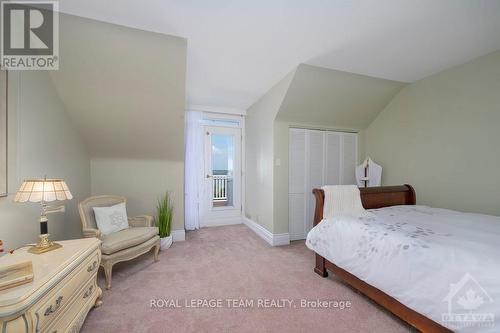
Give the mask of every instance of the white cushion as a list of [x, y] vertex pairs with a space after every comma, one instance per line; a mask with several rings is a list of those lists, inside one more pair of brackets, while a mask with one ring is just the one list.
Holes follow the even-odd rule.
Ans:
[[102, 232], [103, 235], [106, 235], [126, 229], [129, 227], [125, 203], [121, 203], [110, 207], [93, 207], [93, 208], [98, 229]]

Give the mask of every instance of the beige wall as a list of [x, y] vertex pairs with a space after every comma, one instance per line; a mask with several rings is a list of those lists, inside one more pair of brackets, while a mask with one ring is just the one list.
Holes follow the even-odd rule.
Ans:
[[246, 135], [246, 178], [245, 213], [246, 217], [261, 225], [269, 231], [275, 233], [273, 222], [273, 159], [274, 120], [292, 79], [294, 74], [294, 71], [289, 74], [276, 85], [257, 102], [247, 110], [246, 127], [245, 131]]
[[274, 167], [274, 181], [273, 202], [274, 206], [273, 217], [273, 221], [275, 233], [288, 233], [288, 213], [289, 209], [288, 205], [289, 165], [289, 130], [290, 124], [287, 122], [275, 121], [274, 124]]
[[168, 191], [172, 194], [174, 201], [174, 216], [172, 226], [172, 230], [184, 230], [184, 163], [179, 161], [122, 159], [91, 159], [91, 189], [92, 195], [113, 194], [121, 195], [127, 197], [127, 211], [129, 216], [133, 216], [145, 214], [156, 215], [156, 208], [157, 201], [164, 192]]
[[355, 130], [364, 128], [368, 126], [405, 84], [404, 83], [350, 73], [310, 65], [300, 64], [297, 69], [276, 118], [277, 120], [310, 125], [317, 127], [333, 127], [343, 129], [351, 129]]
[[184, 157], [184, 125], [187, 39], [140, 30], [65, 14], [61, 14], [60, 41], [60, 69], [50, 73], [58, 93], [72, 119], [80, 129], [92, 157], [148, 159], [160, 159], [182, 161]]
[[64, 202], [66, 213], [57, 213], [49, 215], [49, 230], [52, 239], [81, 238], [81, 226], [77, 208], [78, 201], [90, 195], [90, 159], [82, 138], [68, 117], [51, 81], [49, 74], [43, 71], [9, 72], [8, 165], [8, 197], [0, 198], [0, 237], [6, 244], [5, 249], [14, 248], [37, 241], [39, 233], [39, 223], [40, 205], [35, 203], [13, 203], [14, 196], [23, 179], [31, 177], [59, 177], [65, 179], [74, 197], [71, 201]]
[[383, 185], [408, 183], [415, 186], [418, 203], [464, 211], [477, 212], [500, 215], [500, 174], [497, 169], [500, 163], [500, 50], [461, 66], [453, 68], [417, 82], [404, 88], [366, 130], [365, 143], [366, 152], [384, 167]]

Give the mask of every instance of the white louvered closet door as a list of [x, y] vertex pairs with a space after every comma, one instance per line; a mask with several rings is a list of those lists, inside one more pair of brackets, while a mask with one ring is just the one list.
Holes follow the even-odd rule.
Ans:
[[357, 134], [340, 132], [298, 129], [290, 129], [289, 152], [289, 232], [291, 240], [305, 239], [306, 235], [312, 227], [315, 208], [315, 200], [311, 190], [326, 185], [351, 184], [356, 184], [355, 177], [355, 168], [357, 164]]
[[306, 180], [304, 176], [306, 172], [306, 131], [302, 129], [290, 129], [289, 138], [289, 235], [292, 240], [301, 239], [304, 237], [306, 231], [304, 221], [306, 218], [306, 207], [305, 202], [306, 198], [305, 194]]
[[356, 184], [355, 169], [357, 165], [357, 134], [351, 133], [344, 133], [342, 136], [342, 177], [341, 184], [347, 185]]
[[341, 184], [342, 172], [343, 171], [342, 164], [342, 133], [332, 132], [325, 132], [325, 154], [326, 158], [325, 161], [325, 184], [332, 185]]
[[314, 198], [312, 194], [312, 189], [323, 186], [325, 182], [324, 178], [325, 174], [324, 170], [325, 158], [325, 154], [324, 150], [325, 144], [325, 138], [324, 131], [307, 130], [306, 135], [306, 151], [307, 161], [306, 165], [307, 167], [305, 175], [306, 183], [306, 214], [304, 239], [308, 231], [312, 228], [313, 222], [309, 217], [314, 215], [315, 206], [314, 203]]

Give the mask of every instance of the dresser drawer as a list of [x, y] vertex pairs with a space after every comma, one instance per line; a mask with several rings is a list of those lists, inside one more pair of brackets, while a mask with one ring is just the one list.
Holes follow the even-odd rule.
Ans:
[[82, 286], [87, 285], [95, 275], [99, 267], [99, 262], [100, 258], [99, 251], [96, 251], [85, 260], [72, 272], [66, 277], [45, 297], [35, 305], [34, 310], [38, 321], [36, 326], [37, 330], [42, 330], [49, 324], [55, 320], [60, 314], [64, 312], [67, 305], [71, 303], [76, 294], [82, 290]]
[[78, 333], [88, 312], [95, 303], [95, 300], [98, 294], [96, 280], [92, 278], [77, 295], [63, 310], [56, 320], [41, 332], [54, 333], [62, 333], [67, 332]]

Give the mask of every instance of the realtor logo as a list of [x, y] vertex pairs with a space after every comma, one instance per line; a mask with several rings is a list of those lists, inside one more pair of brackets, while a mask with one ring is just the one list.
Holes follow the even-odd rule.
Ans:
[[457, 284], [450, 284], [450, 288], [449, 292], [442, 302], [448, 302], [448, 313], [442, 314], [442, 320], [447, 326], [455, 328], [474, 327], [490, 327], [494, 326], [495, 314], [484, 310], [493, 300], [474, 277], [467, 272]]
[[1, 1], [1, 45], [0, 64], [2, 69], [15, 70], [57, 70], [59, 66], [59, 32], [58, 1]]

